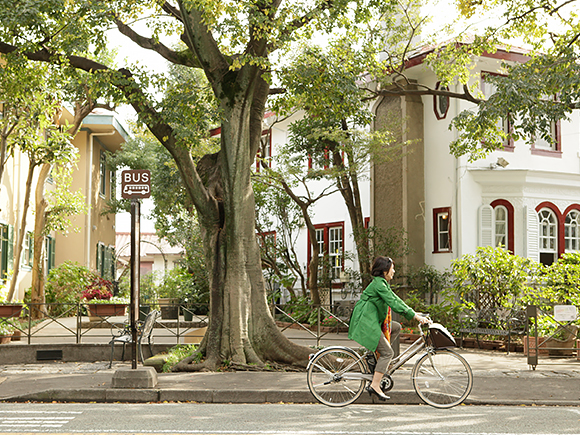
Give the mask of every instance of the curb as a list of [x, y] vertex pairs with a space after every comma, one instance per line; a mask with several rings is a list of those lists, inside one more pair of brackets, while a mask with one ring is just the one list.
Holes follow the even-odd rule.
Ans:
[[[135, 389], [112, 388], [88, 389], [51, 389], [29, 394], [4, 398], [1, 402], [63, 402], [67, 403], [82, 402], [113, 403], [117, 402], [128, 403], [184, 402], [207, 403], [237, 404], [278, 403], [319, 404], [309, 391], [299, 390], [280, 391], [266, 390], [234, 390], [230, 391], [203, 389], [199, 390]], [[462, 405], [514, 406], [580, 406], [580, 400], [532, 400], [484, 399], [468, 397]], [[390, 394], [390, 401], [383, 403], [363, 393], [354, 404], [401, 405], [423, 405], [422, 401], [414, 391], [397, 391]]]

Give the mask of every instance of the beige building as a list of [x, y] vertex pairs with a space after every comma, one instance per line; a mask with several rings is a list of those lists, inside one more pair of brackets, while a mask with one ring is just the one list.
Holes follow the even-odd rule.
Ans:
[[[113, 114], [100, 112], [91, 114], [85, 119], [82, 127], [72, 142], [79, 152], [79, 162], [73, 174], [72, 191], [81, 191], [85, 198], [89, 211], [87, 215], [72, 216], [73, 225], [79, 231], [72, 231], [67, 235], [53, 233], [46, 237], [45, 271], [68, 260], [77, 262], [106, 276], [114, 272], [115, 215], [103, 215], [107, 200], [111, 198], [114, 174], [106, 167], [106, 151], [117, 152], [128, 137], [127, 132]], [[32, 264], [32, 243], [34, 227], [34, 213], [35, 203], [33, 190], [27, 215], [26, 228], [20, 229], [25, 193], [25, 186], [29, 163], [26, 155], [16, 150], [13, 156], [7, 160], [1, 182], [0, 201], [0, 275], [3, 283], [8, 287], [13, 261], [14, 243], [19, 230], [25, 231], [24, 245], [15, 296], [16, 299], [22, 299], [26, 290], [31, 286]], [[72, 123], [72, 115], [65, 109], [62, 117]], [[49, 190], [53, 188], [53, 183], [49, 178], [44, 189]], [[38, 175], [36, 174], [32, 184], [35, 190]]]

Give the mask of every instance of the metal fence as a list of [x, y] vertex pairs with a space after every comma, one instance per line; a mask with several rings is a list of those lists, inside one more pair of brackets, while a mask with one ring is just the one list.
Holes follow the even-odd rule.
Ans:
[[[94, 311], [95, 304], [85, 303], [62, 303], [36, 304], [28, 303], [8, 316], [0, 314], [0, 326], [7, 325], [14, 329], [12, 340], [24, 341], [28, 344], [37, 343], [83, 343], [108, 342], [113, 335], [118, 335], [127, 325], [129, 321], [127, 315], [129, 308], [129, 304], [114, 304], [113, 310], [103, 314]], [[156, 322], [154, 336], [160, 338], [162, 342], [179, 343], [185, 338], [201, 328], [207, 327], [208, 321], [207, 314], [207, 305], [201, 305], [196, 306], [180, 304], [169, 304], [153, 307], [160, 309], [165, 316]], [[144, 320], [152, 306], [142, 305], [140, 309], [140, 319]], [[98, 304], [97, 306], [112, 308], [106, 304]]]
[[[38, 304], [26, 303], [9, 315], [0, 313], [0, 325], [9, 325], [13, 328], [12, 339], [26, 344], [51, 343], [108, 343], [112, 336], [120, 333], [128, 324], [129, 304], [116, 304], [112, 311], [107, 314], [93, 313], [93, 303], [56, 303]], [[329, 342], [347, 339], [348, 323], [354, 303], [341, 301], [332, 305], [313, 306], [307, 304], [301, 305], [271, 304], [272, 315], [280, 329], [290, 339], [320, 346], [322, 340]], [[169, 304], [142, 305], [140, 309], [140, 320], [144, 319], [151, 308], [159, 309], [163, 316], [155, 323], [153, 336], [157, 344], [177, 344], [187, 342], [198, 342], [204, 334], [199, 330], [208, 326], [208, 304]], [[109, 304], [97, 304], [104, 307]]]

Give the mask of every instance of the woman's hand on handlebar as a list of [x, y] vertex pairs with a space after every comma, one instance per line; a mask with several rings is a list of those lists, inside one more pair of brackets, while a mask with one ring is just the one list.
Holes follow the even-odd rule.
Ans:
[[423, 316], [422, 314], [418, 313], [417, 312], [413, 318], [421, 324], [431, 324], [432, 322], [432, 320], [428, 316]]

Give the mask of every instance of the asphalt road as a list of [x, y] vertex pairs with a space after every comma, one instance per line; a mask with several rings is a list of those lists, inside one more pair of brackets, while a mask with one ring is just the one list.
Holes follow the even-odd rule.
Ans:
[[499, 434], [503, 435], [538, 434], [580, 434], [580, 409], [573, 407], [549, 407], [523, 406], [511, 407], [489, 406], [461, 406], [447, 410], [438, 410], [428, 406], [368, 405], [353, 405], [343, 408], [329, 408], [322, 405], [264, 404], [197, 404], [193, 403], [107, 404], [72, 404], [0, 403], [0, 434], [8, 433], [75, 434], [81, 433], [132, 434], [244, 434], [271, 435], [294, 434], [298, 435], [333, 434], [340, 435], [387, 434], [416, 435]]

